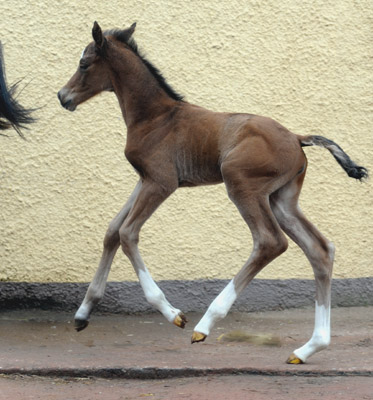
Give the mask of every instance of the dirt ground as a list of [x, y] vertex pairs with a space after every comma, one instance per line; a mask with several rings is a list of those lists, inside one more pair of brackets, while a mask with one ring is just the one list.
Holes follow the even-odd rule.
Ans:
[[151, 399], [158, 400], [180, 400], [184, 399], [195, 400], [266, 400], [270, 399], [279, 400], [299, 399], [306, 400], [373, 400], [373, 377], [290, 377], [242, 375], [238, 376], [224, 376], [173, 379], [163, 380], [112, 380], [83, 378], [83, 379], [59, 379], [23, 376], [0, 377], [0, 400], [29, 400], [33, 399], [64, 400], [87, 399], [94, 400], [98, 399], [113, 400]]
[[[332, 309], [332, 345], [327, 349], [314, 355], [303, 365], [289, 365], [284, 362], [294, 349], [308, 340], [312, 333], [314, 309], [291, 310], [251, 313], [231, 313], [218, 325], [206, 342], [190, 345], [190, 337], [194, 326], [202, 315], [190, 313], [188, 326], [183, 330], [170, 325], [159, 314], [135, 315], [93, 315], [89, 327], [78, 334], [73, 328], [72, 315], [35, 310], [0, 313], [0, 400], [44, 399], [48, 400], [97, 399], [113, 400], [122, 399], [206, 399], [223, 400], [300, 399], [373, 400], [373, 307]], [[264, 333], [275, 339], [268, 345], [248, 341], [226, 342], [218, 337], [236, 330], [254, 334]]]

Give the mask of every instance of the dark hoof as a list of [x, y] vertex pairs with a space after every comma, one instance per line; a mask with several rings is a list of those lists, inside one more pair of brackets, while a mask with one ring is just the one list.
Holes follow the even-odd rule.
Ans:
[[75, 328], [77, 332], [79, 332], [84, 329], [88, 326], [89, 322], [90, 321], [86, 320], [75, 319]]

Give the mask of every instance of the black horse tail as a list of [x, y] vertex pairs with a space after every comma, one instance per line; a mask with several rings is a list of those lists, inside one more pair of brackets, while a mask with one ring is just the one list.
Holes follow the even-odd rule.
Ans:
[[347, 155], [339, 145], [332, 141], [324, 137], [320, 136], [298, 136], [300, 143], [302, 147], [309, 146], [318, 146], [326, 148], [333, 156], [341, 167], [345, 170], [349, 177], [361, 180], [368, 177], [368, 172], [366, 168], [358, 165]]
[[25, 125], [32, 123], [36, 120], [30, 115], [34, 110], [25, 108], [19, 104], [15, 97], [15, 93], [17, 88], [17, 83], [8, 88], [6, 81], [4, 61], [1, 41], [0, 43], [0, 130], [9, 129], [7, 128], [13, 127], [20, 136], [24, 138], [20, 128], [26, 128]]

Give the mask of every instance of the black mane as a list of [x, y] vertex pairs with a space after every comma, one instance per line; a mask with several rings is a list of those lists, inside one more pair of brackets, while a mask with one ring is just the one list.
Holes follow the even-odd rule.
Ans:
[[103, 32], [105, 36], [112, 36], [119, 41], [127, 45], [142, 61], [154, 77], [163, 90], [173, 99], [179, 101], [183, 101], [184, 97], [178, 93], [168, 84], [163, 76], [159, 70], [150, 62], [149, 62], [139, 50], [137, 44], [133, 38], [129, 36], [127, 30], [114, 29]]

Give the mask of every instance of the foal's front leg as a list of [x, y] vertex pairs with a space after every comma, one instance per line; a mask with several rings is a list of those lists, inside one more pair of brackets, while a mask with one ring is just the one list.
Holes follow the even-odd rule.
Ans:
[[75, 327], [77, 331], [83, 330], [89, 324], [89, 317], [94, 307], [103, 297], [107, 280], [111, 265], [117, 250], [119, 247], [119, 229], [132, 207], [137, 197], [142, 185], [141, 181], [139, 181], [136, 186], [133, 192], [124, 206], [114, 219], [111, 222], [105, 236], [103, 253], [96, 273], [88, 289], [85, 297], [81, 305], [75, 315]]
[[120, 240], [123, 251], [127, 256], [131, 262], [139, 279], [147, 301], [162, 313], [168, 321], [183, 329], [187, 321], [183, 313], [178, 309], [173, 307], [167, 300], [164, 294], [154, 281], [151, 276], [138, 250], [139, 233], [141, 228], [146, 221], [158, 207], [174, 190], [170, 189], [168, 190], [151, 181], [145, 181], [128, 216], [119, 230]]

